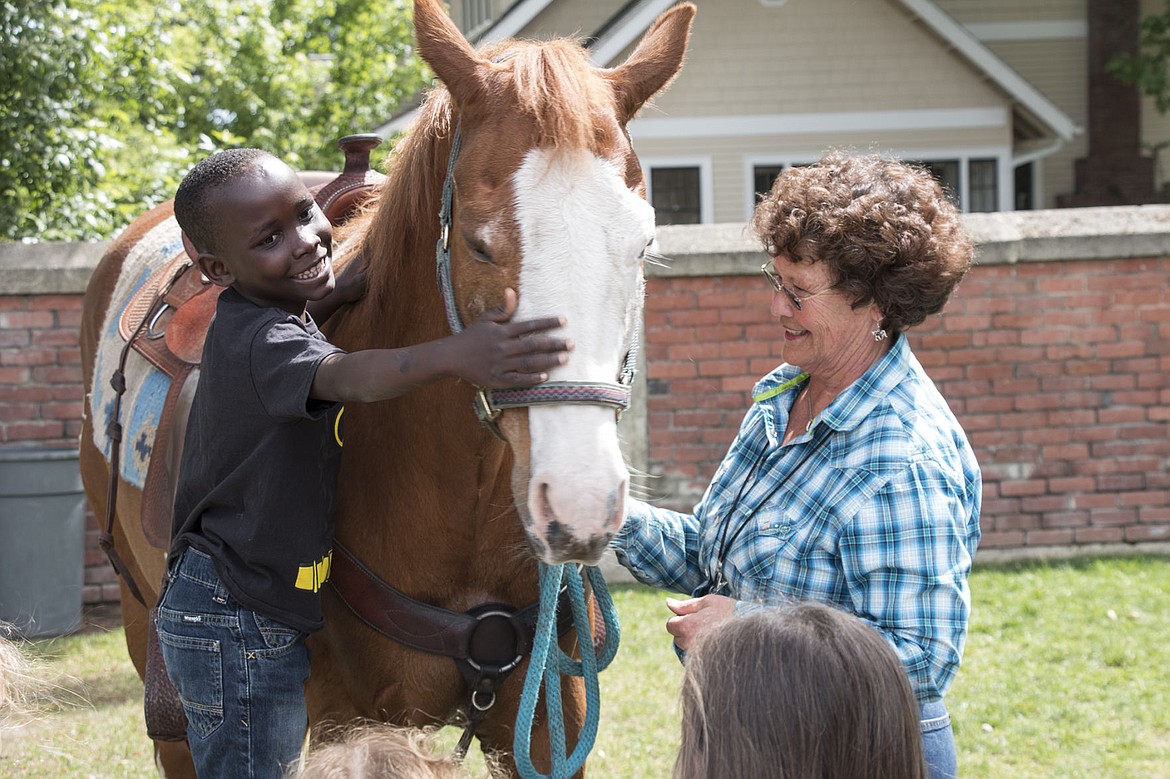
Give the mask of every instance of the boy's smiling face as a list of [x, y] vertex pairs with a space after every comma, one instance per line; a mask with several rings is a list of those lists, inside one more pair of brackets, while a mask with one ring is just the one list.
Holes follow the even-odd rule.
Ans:
[[211, 193], [210, 215], [216, 235], [214, 249], [200, 252], [197, 259], [201, 269], [211, 281], [222, 286], [231, 285], [246, 298], [260, 306], [279, 308], [301, 317], [304, 313], [306, 301], [323, 299], [335, 286], [332, 264], [332, 227], [304, 185], [287, 165], [275, 158], [259, 158], [249, 172], [218, 187]]

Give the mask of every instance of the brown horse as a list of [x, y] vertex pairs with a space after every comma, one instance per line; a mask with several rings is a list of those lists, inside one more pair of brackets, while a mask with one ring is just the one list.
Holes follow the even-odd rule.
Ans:
[[[519, 291], [518, 319], [560, 313], [576, 346], [568, 364], [551, 372], [555, 383], [598, 385], [614, 382], [634, 339], [642, 302], [642, 263], [654, 237], [653, 212], [644, 199], [644, 181], [625, 126], [647, 100], [666, 86], [681, 66], [695, 8], [687, 3], [663, 13], [623, 65], [607, 70], [590, 65], [587, 51], [574, 41], [508, 42], [474, 51], [435, 0], [416, 0], [414, 16], [419, 52], [446, 86], [433, 89], [388, 167], [388, 178], [365, 212], [348, 225], [339, 257], [362, 257], [368, 266], [369, 294], [329, 321], [329, 338], [346, 349], [393, 348], [446, 336], [451, 328], [435, 273], [440, 209], [450, 159], [451, 216], [446, 232], [456, 318], [467, 322], [498, 303], [509, 285]], [[343, 417], [343, 452], [335, 536], [374, 577], [415, 600], [460, 614], [485, 606], [520, 609], [539, 600], [537, 561], [596, 563], [623, 518], [628, 478], [619, 449], [614, 410], [606, 405], [553, 403], [501, 410], [496, 421], [502, 440], [478, 422], [472, 407], [476, 388], [450, 379], [391, 401], [347, 407]], [[404, 646], [371, 629], [331, 588], [324, 589], [326, 627], [310, 639], [314, 662], [307, 691], [311, 723], [345, 723], [360, 717], [415, 725], [448, 722], [467, 701], [467, 682], [451, 659]], [[86, 296], [82, 330], [84, 379], [94, 391], [81, 440], [82, 471], [89, 499], [99, 517], [104, 513], [109, 467], [101, 443], [101, 349], [110, 336], [111, 302], [139, 242], [178, 237], [167, 206], [143, 216], [116, 242], [96, 270]], [[165, 552], [149, 541], [139, 520], [143, 491], [123, 480], [113, 537], [149, 604], [156, 597]], [[525, 664], [503, 682], [476, 735], [485, 749], [510, 753]], [[147, 614], [122, 586], [123, 617], [130, 654], [140, 674], [144, 672]], [[184, 743], [155, 742], [159, 766], [168, 777], [191, 774]], [[579, 679], [562, 685], [567, 731], [577, 732], [585, 699]], [[548, 738], [536, 732], [534, 762], [548, 770]], [[456, 134], [462, 141], [457, 157], [450, 154]], [[126, 449], [149, 451], [130, 438]], [[571, 652], [575, 641], [564, 636], [561, 646]]]

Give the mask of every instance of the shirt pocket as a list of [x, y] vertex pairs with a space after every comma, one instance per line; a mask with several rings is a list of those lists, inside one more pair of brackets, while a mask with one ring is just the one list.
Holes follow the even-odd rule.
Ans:
[[740, 599], [771, 603], [771, 597], [777, 589], [777, 579], [789, 579], [788, 572], [803, 534], [799, 518], [786, 507], [774, 504], [759, 508], [753, 517], [729, 558], [739, 582]]

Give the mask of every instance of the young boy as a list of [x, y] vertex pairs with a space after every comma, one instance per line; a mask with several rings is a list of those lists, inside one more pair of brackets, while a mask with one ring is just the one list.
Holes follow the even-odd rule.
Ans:
[[175, 215], [203, 273], [223, 290], [206, 340], [198, 387], [192, 404], [175, 505], [173, 541], [168, 556], [168, 582], [159, 605], [157, 623], [163, 658], [184, 702], [191, 749], [199, 777], [279, 777], [298, 758], [307, 726], [304, 686], [310, 669], [305, 637], [322, 626], [319, 589], [329, 575], [338, 451], [332, 428], [338, 402], [384, 400], [449, 375], [490, 387], [520, 386], [545, 381], [547, 369], [565, 362], [570, 342], [541, 332], [564, 324], [558, 317], [510, 323], [517, 301], [512, 289], [499, 309], [483, 315], [461, 334], [406, 348], [348, 353], [324, 340], [306, 306], [312, 301], [321, 317], [335, 309], [331, 226], [295, 173], [272, 155], [250, 148], [217, 153], [197, 165], [182, 181], [175, 199]]

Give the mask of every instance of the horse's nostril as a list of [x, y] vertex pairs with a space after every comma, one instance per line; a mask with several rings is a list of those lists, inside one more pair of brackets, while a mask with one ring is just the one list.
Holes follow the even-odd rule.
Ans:
[[541, 482], [538, 487], [537, 492], [539, 499], [537, 508], [539, 513], [538, 520], [538, 527], [540, 522], [547, 522], [550, 528], [550, 536], [552, 531], [551, 529], [554, 524], [559, 524], [557, 518], [555, 509], [553, 508], [550, 496], [550, 486], [548, 482]]

